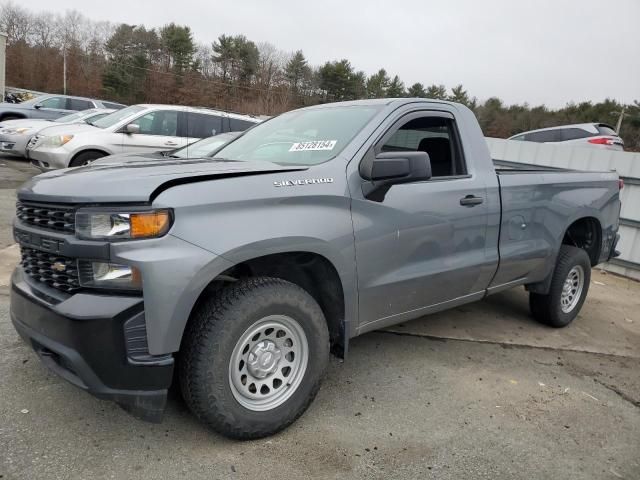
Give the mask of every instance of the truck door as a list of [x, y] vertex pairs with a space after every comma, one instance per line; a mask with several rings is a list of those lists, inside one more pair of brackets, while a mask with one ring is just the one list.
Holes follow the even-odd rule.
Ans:
[[427, 313], [430, 307], [441, 305], [449, 306], [457, 300], [469, 300], [482, 297], [496, 267], [497, 256], [495, 239], [488, 240], [488, 205], [486, 177], [469, 170], [454, 117], [447, 112], [423, 111], [407, 114], [394, 123], [364, 156], [393, 151], [425, 151], [429, 154], [433, 176], [430, 180], [392, 186], [382, 199], [368, 199], [352, 191], [352, 210], [356, 251], [359, 297], [360, 325], [370, 322], [377, 328]]

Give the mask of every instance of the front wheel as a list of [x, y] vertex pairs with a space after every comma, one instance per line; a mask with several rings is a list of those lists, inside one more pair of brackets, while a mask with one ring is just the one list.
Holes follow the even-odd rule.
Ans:
[[69, 165], [71, 167], [75, 167], [88, 165], [92, 163], [96, 159], [104, 157], [105, 155], [104, 153], [96, 151], [89, 151], [87, 152], [83, 152], [77, 155], [76, 157], [72, 159]]
[[246, 439], [258, 438], [276, 433], [294, 422], [307, 408], [317, 393], [329, 356], [329, 339], [326, 321], [318, 304], [309, 294], [298, 286], [280, 279], [259, 277], [239, 281], [231, 284], [199, 307], [190, 321], [185, 333], [179, 365], [180, 385], [187, 405], [198, 418], [220, 433], [231, 438]]
[[578, 314], [586, 298], [590, 283], [591, 265], [589, 255], [582, 249], [567, 245], [562, 245], [560, 251], [556, 267], [554, 271], [549, 292], [545, 295], [530, 292], [530, 309], [534, 317], [540, 322], [556, 328], [564, 327], [571, 323]]

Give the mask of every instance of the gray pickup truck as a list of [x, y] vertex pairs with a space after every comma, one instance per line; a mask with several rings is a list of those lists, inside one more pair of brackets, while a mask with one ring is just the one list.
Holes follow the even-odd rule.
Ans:
[[19, 190], [14, 232], [23, 257], [12, 278], [11, 317], [16, 329], [48, 367], [72, 383], [101, 398], [113, 400], [139, 417], [159, 421], [174, 377], [190, 410], [202, 421], [225, 436], [244, 439], [271, 435], [297, 420], [316, 395], [331, 352], [345, 357], [351, 337], [470, 302], [511, 287], [523, 286], [529, 291], [532, 316], [552, 327], [566, 326], [577, 316], [588, 292], [591, 267], [616, 255], [620, 182], [616, 172], [591, 173], [561, 170], [496, 170], [473, 112], [460, 104], [420, 99], [387, 99], [328, 104], [289, 112], [253, 127], [206, 159], [148, 159], [54, 171], [35, 177]]

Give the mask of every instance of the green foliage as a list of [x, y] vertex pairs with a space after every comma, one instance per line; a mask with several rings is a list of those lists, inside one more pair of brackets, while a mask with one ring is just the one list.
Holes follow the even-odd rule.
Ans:
[[431, 84], [427, 89], [427, 98], [443, 100], [447, 99], [447, 88], [443, 85], [439, 85]]
[[368, 98], [382, 98], [387, 96], [387, 89], [390, 83], [390, 80], [385, 69], [380, 69], [378, 72], [372, 75], [368, 78], [366, 82], [366, 86], [367, 94]]
[[410, 97], [427, 98], [428, 96], [427, 92], [423, 84], [418, 82], [419, 83], [414, 83], [407, 91], [407, 96]]
[[307, 63], [307, 61], [302, 51], [298, 49], [285, 66], [285, 75], [291, 88], [296, 91], [301, 88], [304, 81], [310, 77], [311, 70]]
[[137, 27], [121, 23], [104, 45], [108, 60], [103, 75], [103, 86], [105, 91], [110, 98], [115, 98], [130, 102], [144, 101], [145, 80], [148, 74], [148, 69], [153, 61], [157, 60], [160, 50], [160, 42], [155, 30], [146, 30], [144, 26]]
[[400, 79], [398, 75], [395, 75], [393, 79], [392, 79], [386, 92], [386, 96], [390, 98], [395, 98], [404, 97], [406, 92], [405, 91], [404, 83]]
[[181, 73], [191, 67], [193, 62], [193, 57], [196, 51], [196, 47], [192, 35], [190, 28], [187, 26], [179, 26], [171, 22], [160, 29], [160, 40], [163, 53], [168, 61], [168, 65], [171, 66], [176, 73]]
[[354, 72], [349, 60], [343, 59], [339, 61], [327, 62], [319, 69], [320, 87], [322, 90], [326, 91], [331, 100], [335, 101], [352, 100], [357, 99], [362, 97], [366, 91], [365, 76], [363, 72]]
[[244, 35], [229, 36], [222, 34], [212, 46], [214, 54], [213, 61], [220, 67], [223, 80], [232, 82], [249, 83], [256, 72], [258, 67], [259, 57], [259, 52], [255, 43], [247, 39]]

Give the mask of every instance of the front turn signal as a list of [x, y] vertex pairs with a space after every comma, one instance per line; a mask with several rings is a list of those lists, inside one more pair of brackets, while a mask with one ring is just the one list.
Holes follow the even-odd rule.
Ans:
[[134, 213], [130, 214], [131, 238], [149, 238], [158, 237], [163, 235], [168, 231], [171, 221], [169, 211], [165, 210], [161, 210], [157, 211]]

